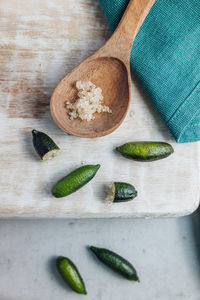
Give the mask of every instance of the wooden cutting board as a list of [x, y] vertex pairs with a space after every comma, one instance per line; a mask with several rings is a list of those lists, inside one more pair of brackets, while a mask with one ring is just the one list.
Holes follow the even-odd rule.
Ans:
[[[0, 216], [7, 217], [161, 217], [167, 217], [185, 215], [191, 213], [198, 207], [200, 192], [199, 188], [200, 176], [200, 143], [176, 144], [166, 128], [138, 87], [133, 82], [132, 101], [128, 115], [120, 128], [110, 135], [96, 139], [85, 139], [69, 136], [56, 127], [50, 116], [49, 109], [49, 98], [55, 86], [64, 75], [86, 57], [101, 46], [110, 34], [103, 16], [96, 1], [90, 0], [50, 0], [46, 1], [32, 0], [1, 0], [0, 7], [1, 44], [0, 49], [1, 95], [0, 106], [0, 152], [1, 156], [0, 169]], [[173, 144], [176, 153], [166, 159], [150, 163], [142, 163], [130, 161], [114, 153], [113, 149], [122, 143], [136, 140], [155, 140], [166, 141]], [[88, 163], [101, 163], [101, 168], [94, 180], [81, 190], [66, 198], [56, 199], [51, 196], [50, 191], [53, 184], [63, 176], [75, 168]], [[55, 140], [62, 150], [61, 155], [51, 161], [41, 162], [33, 149], [31, 132], [33, 128], [46, 132]], [[138, 191], [138, 196], [134, 201], [122, 204], [108, 205], [105, 200], [105, 187], [112, 181], [126, 181], [132, 183]]]

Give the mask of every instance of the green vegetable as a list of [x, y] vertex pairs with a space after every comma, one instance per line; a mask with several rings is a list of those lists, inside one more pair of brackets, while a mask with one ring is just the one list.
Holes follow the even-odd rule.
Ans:
[[109, 190], [108, 191], [107, 200], [111, 202], [124, 202], [129, 201], [133, 199], [137, 196], [137, 192], [135, 188], [130, 184], [123, 182], [116, 182], [112, 183]]
[[127, 143], [123, 145], [116, 148], [116, 150], [126, 157], [137, 161], [141, 161], [145, 162], [159, 160], [167, 157], [174, 152], [174, 151], [173, 147], [169, 144], [164, 142], [134, 142], [130, 143]]
[[76, 191], [82, 187], [86, 184], [94, 177], [98, 170], [99, 170], [100, 166], [99, 164], [95, 165], [89, 165], [83, 166], [75, 170], [60, 180], [54, 185], [52, 189], [52, 193], [54, 196], [58, 198], [66, 196]]
[[86, 291], [84, 282], [78, 270], [74, 264], [71, 260], [65, 257], [61, 256], [59, 256], [56, 261], [57, 267], [60, 274], [66, 283], [77, 293], [86, 295], [87, 293]]
[[107, 249], [94, 247], [95, 246], [91, 246], [90, 248], [91, 250], [96, 256], [100, 261], [124, 277], [129, 280], [141, 282], [139, 280], [139, 278], [135, 269], [130, 262], [129, 262], [122, 257], [115, 253]]
[[42, 132], [38, 131], [34, 129], [33, 131], [32, 129], [33, 140], [33, 144], [36, 151], [42, 160], [48, 160], [52, 158], [57, 155], [60, 149], [59, 148], [51, 138], [46, 134]]

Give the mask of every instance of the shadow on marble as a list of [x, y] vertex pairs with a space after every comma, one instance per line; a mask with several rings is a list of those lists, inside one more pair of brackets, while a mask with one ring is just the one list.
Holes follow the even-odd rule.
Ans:
[[194, 248], [196, 251], [196, 253], [197, 259], [199, 263], [197, 267], [198, 267], [199, 279], [200, 277], [200, 207], [192, 214], [191, 218], [192, 224], [192, 232], [194, 240]]

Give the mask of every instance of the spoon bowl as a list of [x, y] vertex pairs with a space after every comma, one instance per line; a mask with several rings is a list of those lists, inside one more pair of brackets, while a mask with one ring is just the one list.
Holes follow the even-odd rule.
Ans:
[[[130, 57], [130, 53], [133, 41], [142, 23], [154, 2], [154, 0], [131, 0], [121, 21], [115, 32], [105, 45], [75, 68], [63, 78], [54, 91], [50, 103], [50, 110], [54, 121], [60, 128], [69, 134], [81, 137], [90, 138], [104, 136], [112, 132], [121, 124], [125, 117], [129, 106], [131, 94]], [[112, 113], [94, 113], [95, 119], [88, 122], [79, 118], [71, 120], [67, 113], [66, 102], [75, 102], [77, 98], [76, 82], [80, 80], [90, 81], [102, 89], [102, 93], [104, 98], [102, 104], [108, 106], [112, 111]]]
[[[129, 105], [129, 85], [128, 72], [123, 62], [113, 57], [101, 57], [95, 59], [95, 58], [88, 61], [87, 65], [81, 64], [65, 77], [63, 79], [52, 95], [51, 104], [51, 112], [54, 120], [59, 127], [70, 134], [81, 137], [96, 137], [105, 135], [113, 131], [123, 120]], [[75, 102], [77, 92], [75, 84], [77, 80], [87, 80], [93, 82], [98, 87], [102, 88], [103, 96], [103, 105], [109, 106], [113, 113], [94, 113], [95, 119], [89, 122], [78, 118], [73, 120], [70, 120], [65, 107], [66, 105], [66, 101]]]

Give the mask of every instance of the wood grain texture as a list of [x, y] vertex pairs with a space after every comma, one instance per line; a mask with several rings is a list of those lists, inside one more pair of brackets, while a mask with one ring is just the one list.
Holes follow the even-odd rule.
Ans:
[[[102, 45], [109, 38], [110, 34], [103, 16], [96, 1], [90, 0], [79, 0], [75, 2], [71, 0], [50, 0], [46, 1], [32, 0], [0, 0], [0, 9], [1, 42], [0, 51], [0, 78], [1, 82], [0, 121], [1, 134], [0, 139], [1, 146], [0, 151], [1, 156], [0, 171], [0, 217], [139, 217], [176, 216], [188, 214], [195, 210], [199, 203], [199, 185], [200, 177], [199, 166], [200, 148], [199, 143], [176, 144], [163, 124], [152, 108], [148, 101], [136, 84], [132, 84], [132, 99], [130, 109], [122, 125], [113, 134], [97, 139], [80, 139], [66, 134], [56, 127], [50, 116], [49, 109], [49, 101], [52, 91], [63, 76]], [[113, 150], [116, 146], [127, 142], [141, 140], [160, 140], [172, 143], [176, 152], [169, 158], [151, 163], [139, 163], [130, 161], [116, 154]], [[76, 193], [62, 199], [56, 199], [51, 196], [50, 191], [53, 184], [60, 178], [72, 170], [85, 163], [101, 163], [101, 168], [93, 181]], [[62, 150], [60, 156], [49, 162], [41, 162], [32, 146], [31, 132], [33, 128], [46, 132], [55, 140]], [[138, 197], [131, 202], [124, 204], [108, 205], [105, 201], [105, 186], [112, 181], [127, 181], [133, 184], [138, 190]]]
[[[150, 10], [155, 0], [131, 0], [123, 16], [119, 25], [114, 33], [111, 37], [102, 47], [76, 67], [63, 78], [54, 91], [50, 101], [50, 109], [52, 117], [56, 124], [63, 130], [68, 133], [79, 137], [90, 138], [100, 137], [109, 134], [118, 128], [126, 116], [129, 106], [131, 98], [131, 85], [130, 62], [130, 54], [133, 42], [136, 35], [146, 16]], [[112, 111], [111, 115], [103, 113], [96, 114], [94, 120], [90, 122], [84, 121], [78, 118], [73, 120], [66, 113], [66, 96], [68, 101], [73, 103], [77, 97], [76, 82], [80, 80], [85, 80], [90, 81], [102, 89], [104, 98], [102, 104], [109, 107]]]

